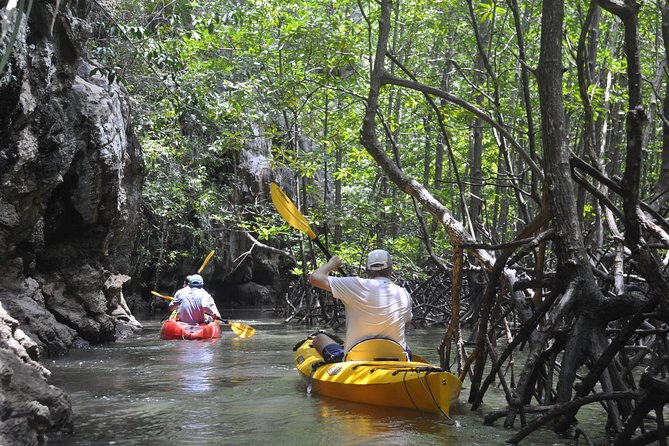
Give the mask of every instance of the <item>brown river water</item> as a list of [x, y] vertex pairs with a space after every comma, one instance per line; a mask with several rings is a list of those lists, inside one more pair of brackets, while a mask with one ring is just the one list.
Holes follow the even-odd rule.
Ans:
[[[71, 351], [67, 356], [45, 362], [52, 373], [50, 383], [62, 388], [69, 394], [75, 414], [74, 434], [50, 434], [47, 445], [172, 445], [425, 445], [503, 445], [517, 430], [505, 430], [500, 419], [492, 426], [483, 425], [483, 414], [506, 405], [501, 389], [489, 390], [482, 411], [472, 412], [467, 403], [468, 381], [464, 386], [459, 402], [451, 411], [452, 424], [441, 416], [353, 403], [306, 393], [306, 384], [293, 365], [293, 346], [314, 330], [302, 326], [286, 325], [279, 319], [250, 313], [223, 311], [228, 319], [253, 325], [258, 330], [253, 338], [241, 339], [225, 327], [221, 339], [203, 341], [163, 340], [159, 338], [160, 319], [142, 321], [144, 331], [114, 343]], [[443, 333], [443, 329], [410, 329], [408, 339], [412, 350], [434, 364], [438, 364], [437, 348]], [[595, 445], [608, 444], [603, 430], [604, 414], [597, 406], [578, 413], [579, 427], [587, 433]], [[578, 445], [572, 438], [560, 437], [549, 430], [543, 430], [526, 438], [520, 445]]]

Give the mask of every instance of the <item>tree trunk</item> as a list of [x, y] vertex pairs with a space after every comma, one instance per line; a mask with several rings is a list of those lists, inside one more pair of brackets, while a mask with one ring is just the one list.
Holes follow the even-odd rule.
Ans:
[[[667, 204], [669, 201], [669, 81], [665, 83], [665, 95], [662, 101], [662, 112], [663, 116], [662, 123], [662, 143], [661, 166], [659, 178], [655, 188], [655, 195], [654, 200], [651, 204], [655, 209], [661, 212], [666, 212]], [[665, 67], [669, 65], [669, 2], [663, 0], [659, 2], [662, 16], [662, 34], [664, 43], [665, 55]]]

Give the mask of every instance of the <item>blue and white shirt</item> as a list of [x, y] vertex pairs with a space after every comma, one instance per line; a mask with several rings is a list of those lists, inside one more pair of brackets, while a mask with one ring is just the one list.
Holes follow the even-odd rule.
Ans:
[[175, 293], [175, 299], [169, 306], [172, 308], [178, 305], [178, 320], [189, 323], [202, 323], [206, 321], [206, 315], [213, 315], [220, 318], [220, 314], [212, 297], [208, 292], [201, 288], [197, 287], [184, 287]]

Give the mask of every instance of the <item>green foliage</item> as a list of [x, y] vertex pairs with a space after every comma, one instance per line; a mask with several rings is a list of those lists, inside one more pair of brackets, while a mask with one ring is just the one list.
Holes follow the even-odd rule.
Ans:
[[301, 269], [296, 267], [291, 269], [290, 274], [295, 276], [298, 277], [303, 275], [306, 273]]
[[[155, 244], [169, 230], [175, 245], [149, 251], [157, 254], [145, 264], [178, 264], [190, 251], [205, 252], [214, 243], [210, 225], [248, 231], [264, 243], [282, 247], [294, 247], [300, 235], [282, 221], [262, 196], [254, 203], [239, 202], [242, 177], [237, 176], [240, 150], [267, 142], [273, 171], [291, 171], [306, 184], [307, 195], [301, 198], [313, 227], [342, 228], [342, 237], [333, 248], [352, 264], [359, 265], [366, 251], [380, 244], [401, 255], [402, 263], [419, 274], [428, 260], [412, 201], [387, 181], [359, 140], [379, 11], [378, 2], [286, 0], [140, 2], [127, 0], [119, 5], [113, 20], [103, 24], [90, 53], [103, 63], [96, 70], [111, 80], [125, 83], [135, 102], [135, 125], [144, 149], [147, 178], [144, 196], [156, 233], [149, 237]], [[541, 160], [540, 119], [536, 80], [530, 75], [528, 105], [521, 94], [520, 69], [536, 67], [539, 59], [540, 19], [540, 2], [519, 2], [526, 60], [521, 61], [510, 2], [475, 1], [472, 15], [464, 2], [413, 0], [396, 3], [390, 51], [411, 73], [387, 61], [387, 69], [397, 76], [437, 87], [480, 108], [504, 126], [529, 151], [527, 106], [533, 111], [537, 164]], [[396, 149], [405, 174], [426, 183], [430, 192], [450, 209], [457, 220], [465, 221], [456, 171], [463, 182], [464, 198], [469, 204], [476, 198], [483, 202], [479, 226], [487, 239], [500, 241], [513, 237], [524, 223], [518, 196], [536, 211], [529, 192], [531, 177], [520, 155], [485, 123], [477, 122], [469, 111], [435, 97], [436, 113], [420, 92], [404, 88], [386, 87], [380, 91], [379, 136], [392, 158]], [[588, 91], [596, 119], [612, 128], [620, 122], [627, 98], [625, 57], [622, 51], [622, 26], [609, 14], [602, 14], [599, 24], [601, 39], [595, 57], [597, 71]], [[572, 141], [580, 141], [582, 109], [574, 58], [586, 11], [580, 2], [566, 4], [564, 95]], [[660, 17], [647, 7], [641, 9], [642, 48], [656, 48]], [[449, 257], [449, 236], [425, 214], [436, 253]], [[482, 125], [481, 177], [473, 182], [472, 127]], [[654, 79], [658, 51], [642, 52], [644, 78]], [[332, 181], [342, 182], [342, 204], [333, 204]], [[442, 174], [436, 179], [437, 148], [443, 148]], [[583, 218], [591, 219], [596, 208], [587, 204]], [[443, 121], [449, 144], [446, 148], [438, 121]], [[324, 175], [329, 181], [327, 199], [323, 195]], [[659, 152], [658, 140], [651, 138], [649, 147]], [[477, 45], [474, 26], [485, 41]], [[487, 65], [482, 64], [479, 49], [485, 50]]]
[[479, 13], [481, 23], [482, 23], [494, 20], [496, 15], [501, 15], [506, 11], [496, 2], [492, 2], [488, 3], [482, 2], [476, 5], [476, 11], [478, 15]]

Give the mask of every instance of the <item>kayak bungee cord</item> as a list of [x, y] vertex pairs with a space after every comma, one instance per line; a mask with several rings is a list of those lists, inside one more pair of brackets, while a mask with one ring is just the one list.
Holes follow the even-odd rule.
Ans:
[[421, 377], [419, 372], [418, 375], [418, 381], [422, 384], [424, 388], [430, 396], [434, 403], [441, 413], [448, 421], [448, 425], [454, 425], [455, 421], [446, 413], [438, 403], [427, 380], [427, 376], [429, 372], [426, 372], [424, 378], [424, 383]]
[[423, 366], [419, 367], [415, 367], [403, 365], [394, 365], [388, 364], [378, 365], [374, 363], [360, 363], [352, 366], [351, 369], [354, 370], [359, 367], [371, 367], [370, 374], [377, 370], [383, 370], [394, 371], [393, 376], [402, 371], [437, 372], [442, 372], [445, 370], [437, 367]]
[[[443, 369], [432, 367], [416, 367], [416, 368], [401, 370], [397, 370], [392, 374], [396, 374], [402, 371], [404, 372], [403, 377], [403, 383], [406, 393], [417, 412], [421, 415], [423, 415], [415, 402], [407, 385], [406, 379], [409, 372], [415, 372], [418, 380], [424, 390], [431, 398], [435, 406], [448, 421], [448, 425], [454, 425], [455, 421], [445, 412], [437, 401], [427, 379], [428, 374], [434, 371], [443, 371]], [[422, 377], [421, 372], [426, 372]]]
[[416, 410], [420, 416], [423, 416], [423, 414], [412, 397], [411, 393], [408, 388], [406, 381], [407, 374], [410, 370], [406, 370], [403, 376], [403, 384], [408, 397]]

